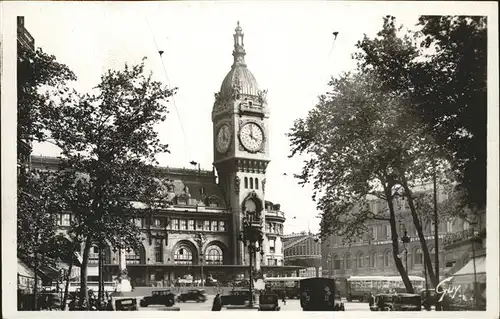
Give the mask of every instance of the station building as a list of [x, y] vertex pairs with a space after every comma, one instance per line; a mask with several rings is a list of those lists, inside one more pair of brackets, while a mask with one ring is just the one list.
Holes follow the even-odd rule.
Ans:
[[[367, 223], [369, 231], [349, 244], [344, 243], [342, 236], [332, 235], [321, 244], [323, 276], [328, 277], [336, 277], [341, 283], [351, 276], [400, 276], [394, 264], [390, 226], [388, 221], [372, 220]], [[438, 248], [437, 253], [435, 247], [434, 224], [433, 219], [421, 221], [424, 236], [425, 236], [433, 267], [435, 270], [435, 254], [438, 253], [440, 280], [455, 274], [472, 260], [472, 248], [470, 238], [471, 231], [469, 222], [458, 217], [439, 216], [438, 233]], [[404, 244], [399, 240], [399, 250], [403, 265], [410, 276], [417, 276], [425, 278], [424, 263], [424, 258], [416, 229], [413, 222], [409, 208], [403, 203], [395, 206], [398, 226], [398, 238], [401, 239], [405, 229], [410, 243]], [[478, 264], [483, 265], [483, 261], [480, 257], [485, 255], [485, 250], [483, 246], [485, 242], [485, 214], [479, 214], [479, 222], [475, 232], [478, 239], [475, 247], [477, 252]], [[386, 207], [386, 203], [381, 200], [372, 199], [369, 206], [372, 213], [376, 214]], [[438, 194], [438, 202], [447, 200], [447, 194], [442, 189]], [[428, 192], [433, 190], [426, 186], [421, 191]], [[482, 270], [484, 282], [485, 274], [484, 265]], [[340, 285], [341, 291], [345, 289], [345, 285]], [[428, 286], [433, 288], [429, 279]]]
[[[266, 168], [270, 162], [269, 135], [269, 123], [270, 109], [267, 103], [266, 90], [260, 90], [256, 80], [245, 64], [244, 34], [238, 22], [234, 35], [233, 65], [223, 81], [219, 92], [215, 93], [212, 115], [214, 143], [213, 148], [214, 166], [212, 170], [158, 167], [165, 179], [165, 190], [171, 200], [171, 205], [148, 216], [133, 220], [142, 230], [145, 239], [139, 251], [119, 251], [109, 246], [105, 250], [104, 281], [110, 281], [119, 273], [120, 269], [126, 267], [134, 286], [169, 285], [180, 278], [200, 279], [202, 268], [205, 279], [209, 276], [221, 280], [248, 275], [249, 267], [248, 249], [239, 239], [243, 217], [250, 217], [261, 222], [264, 237], [263, 246], [260, 253], [256, 254], [254, 261], [256, 268], [264, 272], [282, 272], [295, 270], [301, 267], [284, 265], [283, 226], [286, 219], [279, 205], [265, 199]], [[57, 169], [59, 158], [32, 156], [31, 167], [39, 169]], [[88, 273], [88, 281], [97, 280], [98, 247], [92, 247], [90, 255]], [[70, 212], [60, 213], [59, 224], [62, 230], [69, 228], [72, 216]], [[204, 235], [205, 241], [201, 243], [196, 240], [200, 233]]]

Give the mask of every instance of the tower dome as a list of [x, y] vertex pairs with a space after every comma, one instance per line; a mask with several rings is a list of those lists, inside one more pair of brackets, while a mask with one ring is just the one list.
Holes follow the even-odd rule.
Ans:
[[243, 95], [257, 96], [259, 92], [257, 81], [253, 75], [248, 69], [244, 59], [246, 54], [243, 41], [244, 36], [238, 20], [235, 30], [234, 39], [234, 48], [233, 53], [234, 61], [230, 71], [223, 80], [220, 91], [220, 95], [222, 98], [231, 97], [236, 92]]

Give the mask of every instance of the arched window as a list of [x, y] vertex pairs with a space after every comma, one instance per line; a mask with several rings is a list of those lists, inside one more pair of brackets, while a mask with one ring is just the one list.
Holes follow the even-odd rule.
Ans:
[[364, 255], [361, 251], [359, 254], [358, 252], [357, 261], [357, 268], [363, 268], [364, 266]]
[[244, 179], [244, 186], [247, 190], [248, 186], [248, 179], [246, 176]]
[[255, 178], [255, 188], [258, 189], [259, 189], [259, 182], [258, 178]]
[[389, 267], [390, 265], [391, 252], [390, 251], [386, 251], [384, 254], [384, 267]]
[[422, 250], [419, 248], [418, 247], [415, 251], [414, 258], [414, 264], [422, 264], [423, 260]]
[[222, 265], [223, 263], [223, 254], [222, 250], [219, 246], [215, 245], [212, 245], [207, 248], [206, 253], [206, 264], [211, 265]]
[[371, 268], [376, 268], [377, 266], [377, 261], [376, 263], [377, 256], [376, 252], [372, 252], [371, 254], [370, 263]]
[[181, 246], [175, 251], [174, 256], [174, 263], [177, 264], [193, 264], [193, 254], [190, 248], [189, 248], [185, 246]]
[[469, 229], [470, 225], [468, 221], [464, 220], [463, 223], [463, 230], [466, 231]]
[[338, 255], [335, 255], [333, 261], [334, 265], [334, 269], [340, 269], [340, 259]]
[[436, 251], [435, 253], [435, 249], [433, 246], [433, 248], [429, 250], [429, 251], [431, 262], [432, 263], [434, 264], [435, 262], [435, 257]]
[[250, 189], [253, 189], [254, 187], [253, 182], [254, 182], [252, 177], [251, 179], [250, 177]]
[[351, 258], [352, 258], [350, 254], [346, 254], [348, 255], [345, 255], [345, 269], [351, 269], [352, 267], [351, 261], [352, 262]]

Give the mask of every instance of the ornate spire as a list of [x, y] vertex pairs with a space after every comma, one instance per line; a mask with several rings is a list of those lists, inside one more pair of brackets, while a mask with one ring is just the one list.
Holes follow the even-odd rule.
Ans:
[[237, 26], [235, 29], [235, 34], [233, 35], [234, 39], [234, 48], [233, 52], [234, 62], [233, 66], [238, 65], [246, 65], [244, 58], [245, 54], [244, 45], [243, 38], [244, 40], [244, 34], [240, 25], [239, 21], [237, 21]]

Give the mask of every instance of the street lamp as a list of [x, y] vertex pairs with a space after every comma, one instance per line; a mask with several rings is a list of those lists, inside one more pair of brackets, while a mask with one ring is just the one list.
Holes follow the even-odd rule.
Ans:
[[473, 265], [474, 279], [473, 288], [474, 306], [477, 310], [478, 305], [477, 296], [478, 296], [477, 291], [477, 275], [476, 271], [475, 250], [475, 246], [476, 238], [474, 226], [476, 226], [477, 222], [475, 221], [470, 223], [471, 225], [471, 229], [472, 235], [471, 239], [472, 247], [472, 251], [473, 257], [472, 255]]
[[200, 232], [195, 235], [195, 240], [198, 245], [200, 254], [199, 252], [200, 258], [199, 257], [200, 265], [200, 273], [201, 285], [204, 286], [204, 281], [203, 262], [203, 246], [206, 242], [206, 236], [202, 233]]
[[263, 243], [262, 226], [262, 219], [260, 218], [257, 220], [251, 220], [245, 216], [242, 220], [243, 231], [240, 234], [239, 239], [248, 247], [249, 255], [249, 279], [250, 283], [249, 288], [249, 306], [253, 308], [253, 258], [255, 253], [260, 251], [262, 255], [263, 252], [262, 247]]
[[402, 244], [403, 242], [403, 247], [405, 255], [405, 268], [407, 275], [408, 273], [408, 261], [407, 254], [408, 256], [408, 251], [406, 247], [406, 244], [410, 242], [410, 238], [407, 235], [407, 231], [405, 226], [403, 226], [404, 228], [404, 233], [402, 237], [401, 238]]

